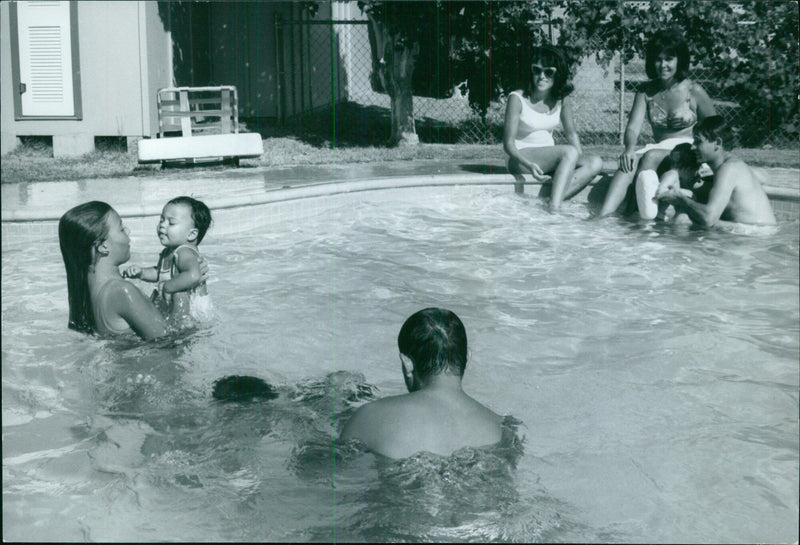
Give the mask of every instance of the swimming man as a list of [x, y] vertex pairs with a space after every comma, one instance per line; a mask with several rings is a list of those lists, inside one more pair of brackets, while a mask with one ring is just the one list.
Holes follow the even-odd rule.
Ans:
[[385, 398], [365, 404], [357, 409], [340, 434], [340, 440], [359, 439], [370, 451], [392, 458], [405, 458], [422, 451], [446, 456], [461, 448], [489, 446], [500, 441], [502, 433], [501, 417], [466, 394], [462, 388], [462, 379], [467, 361], [467, 338], [463, 323], [452, 311], [428, 307], [414, 314], [406, 320], [398, 336], [398, 344], [404, 378], [409, 393]]

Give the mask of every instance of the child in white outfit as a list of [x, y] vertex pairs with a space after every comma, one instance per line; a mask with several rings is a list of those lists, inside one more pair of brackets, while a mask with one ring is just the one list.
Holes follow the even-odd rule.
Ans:
[[157, 287], [152, 296], [154, 302], [174, 318], [179, 318], [188, 314], [197, 320], [206, 321], [210, 319], [212, 311], [205, 282], [200, 271], [200, 254], [197, 248], [209, 228], [211, 221], [210, 209], [203, 203], [188, 196], [180, 196], [169, 201], [164, 207], [157, 228], [157, 233], [164, 248], [155, 267], [141, 268], [133, 264], [123, 271], [123, 276], [157, 283]]

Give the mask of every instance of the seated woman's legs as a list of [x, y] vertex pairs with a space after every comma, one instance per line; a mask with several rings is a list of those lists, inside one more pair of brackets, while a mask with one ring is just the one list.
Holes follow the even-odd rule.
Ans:
[[634, 177], [636, 170], [635, 164], [633, 170], [626, 172], [619, 169], [615, 172], [609, 186], [599, 214], [601, 217], [616, 212], [625, 199], [629, 187]]
[[509, 171], [513, 176], [515, 180], [515, 184], [514, 185], [516, 193], [520, 194], [524, 193], [524, 178], [521, 164], [517, 159], [513, 157], [508, 158], [507, 166]]
[[612, 179], [599, 215], [604, 216], [616, 212], [627, 196], [628, 190], [632, 182], [640, 170], [655, 170], [663, 159], [668, 155], [669, 150], [650, 150], [642, 156], [637, 158], [637, 161], [632, 170], [628, 172], [617, 170]]
[[576, 195], [590, 183], [602, 170], [603, 162], [599, 156], [593, 155], [581, 155], [578, 159], [574, 173], [568, 184], [564, 194], [564, 200], [570, 199]]
[[635, 182], [635, 198], [640, 217], [647, 219], [652, 219], [656, 217], [658, 210], [658, 205], [653, 199], [659, 184], [659, 178], [657, 172], [659, 166], [665, 158], [669, 156], [669, 150], [650, 150], [642, 156], [639, 162]]
[[[577, 150], [573, 146], [567, 145], [560, 145], [536, 148], [527, 148], [521, 151], [527, 159], [539, 166], [544, 173], [552, 176], [551, 208], [555, 210], [559, 207], [570, 179], [575, 169], [578, 158]], [[511, 170], [511, 161], [509, 161], [509, 169]]]

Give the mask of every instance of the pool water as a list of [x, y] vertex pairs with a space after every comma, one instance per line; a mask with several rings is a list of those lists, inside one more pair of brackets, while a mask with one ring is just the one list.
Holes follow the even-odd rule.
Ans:
[[[209, 289], [218, 315], [213, 323], [157, 343], [95, 339], [67, 330], [67, 299], [63, 268], [55, 239], [2, 250], [3, 535], [5, 540], [188, 541], [367, 541], [796, 542], [798, 538], [798, 357], [799, 350], [798, 222], [784, 222], [770, 232], [734, 233], [611, 219], [589, 221], [586, 206], [569, 203], [561, 214], [549, 214], [537, 198], [517, 197], [503, 188], [462, 187], [379, 191], [332, 199], [312, 217], [271, 218], [268, 206], [258, 229], [235, 233], [215, 225], [200, 248], [212, 267]], [[385, 460], [333, 440], [351, 410], [370, 398], [404, 392], [395, 338], [406, 316], [429, 305], [450, 308], [464, 320], [471, 346], [464, 390], [499, 413], [515, 417], [517, 438], [493, 449], [465, 449], [446, 459], [422, 453], [405, 461]], [[210, 395], [214, 379], [231, 374], [258, 375], [277, 387], [281, 396], [268, 402], [218, 403]], [[153, 235], [134, 237], [132, 263], [150, 264], [160, 250]]]

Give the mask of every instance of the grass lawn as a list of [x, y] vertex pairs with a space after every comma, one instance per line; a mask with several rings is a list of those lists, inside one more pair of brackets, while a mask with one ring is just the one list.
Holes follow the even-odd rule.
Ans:
[[[348, 145], [334, 147], [328, 142], [310, 143], [294, 137], [277, 136], [264, 139], [264, 154], [258, 159], [242, 160], [242, 166], [259, 167], [341, 164], [422, 160], [458, 161], [471, 160], [485, 160], [493, 163], [504, 162], [505, 156], [501, 145], [459, 144], [422, 144], [418, 146], [395, 148]], [[3, 184], [26, 182], [61, 181], [100, 178], [121, 178], [131, 176], [161, 176], [163, 172], [159, 165], [138, 165], [136, 152], [107, 147], [81, 157], [56, 159], [52, 157], [52, 147], [42, 142], [30, 140], [0, 159], [1, 180]], [[757, 166], [795, 168], [800, 167], [800, 156], [795, 149], [743, 149], [736, 152], [746, 161]], [[587, 146], [584, 151], [599, 155], [607, 160], [615, 160], [621, 150], [620, 146]]]

